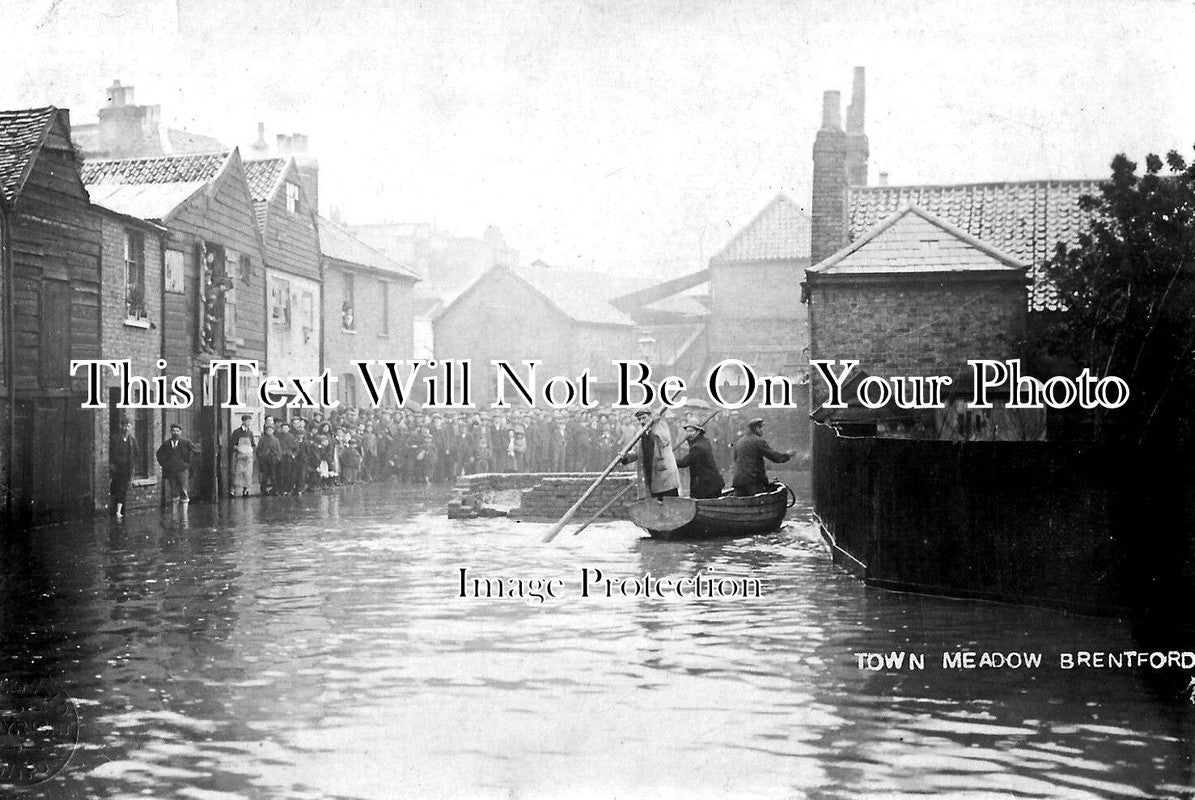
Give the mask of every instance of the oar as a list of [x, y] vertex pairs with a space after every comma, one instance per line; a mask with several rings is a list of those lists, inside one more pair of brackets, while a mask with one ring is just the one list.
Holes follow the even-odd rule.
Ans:
[[631, 482], [621, 490], [595, 514], [573, 532], [574, 536], [578, 535], [610, 509], [614, 505], [633, 488], [636, 486], [636, 482]]
[[[599, 518], [632, 489], [637, 484], [633, 482], [625, 487], [595, 514], [573, 532], [574, 536], [578, 535]], [[713, 413], [700, 423], [700, 427], [703, 427], [721, 411], [716, 409]], [[674, 452], [686, 441], [683, 439], [672, 447]]]
[[650, 417], [644, 424], [635, 436], [612, 461], [609, 465], [589, 487], [580, 498], [545, 535], [542, 542], [547, 543], [551, 542], [571, 520], [583, 504], [596, 490], [599, 486], [620, 463], [623, 457], [627, 455], [656, 421], [663, 415], [663, 408]]

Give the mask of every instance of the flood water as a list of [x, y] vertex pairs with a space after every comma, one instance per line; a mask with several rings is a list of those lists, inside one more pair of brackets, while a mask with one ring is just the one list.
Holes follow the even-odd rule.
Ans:
[[[21, 797], [288, 798], [503, 797], [913, 797], [935, 792], [953, 797], [1099, 798], [1189, 795], [1193, 791], [1190, 705], [1157, 697], [1137, 670], [1058, 669], [1059, 652], [1134, 649], [1123, 624], [1047, 611], [907, 595], [866, 588], [830, 564], [801, 501], [780, 533], [751, 540], [667, 544], [646, 539], [628, 523], [605, 523], [547, 546], [537, 542], [547, 525], [504, 520], [450, 521], [443, 514], [445, 495], [367, 486], [329, 495], [237, 501], [219, 508], [195, 504], [186, 515], [152, 512], [40, 530], [4, 546], [0, 611], [0, 673], [54, 677], [78, 708], [78, 746], [64, 770]], [[762, 598], [681, 599], [580, 597], [580, 569], [588, 567], [618, 578], [708, 575], [760, 578]], [[460, 567], [481, 578], [559, 578], [563, 597], [548, 602], [458, 597]], [[943, 669], [940, 654], [957, 650], [1041, 652], [1045, 660], [1038, 669]], [[856, 652], [924, 653], [926, 669], [859, 670]]]

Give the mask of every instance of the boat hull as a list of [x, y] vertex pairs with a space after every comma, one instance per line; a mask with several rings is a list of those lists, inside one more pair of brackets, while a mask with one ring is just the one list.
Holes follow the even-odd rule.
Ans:
[[[783, 483], [775, 483], [769, 492], [747, 497], [726, 495], [716, 498], [694, 500], [681, 497], [679, 502], [696, 506], [691, 519], [678, 527], [663, 529], [649, 527], [650, 523], [640, 525], [654, 538], [668, 540], [751, 536], [774, 532], [781, 526], [790, 502], [791, 493]], [[637, 518], [646, 520], [648, 516], [631, 513], [632, 520], [639, 524]], [[669, 497], [662, 501], [639, 501], [644, 504], [661, 502], [668, 503]]]

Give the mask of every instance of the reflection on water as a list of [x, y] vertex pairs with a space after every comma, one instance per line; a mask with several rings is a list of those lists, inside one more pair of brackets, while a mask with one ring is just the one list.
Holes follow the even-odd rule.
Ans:
[[[627, 523], [604, 523], [548, 546], [537, 543], [544, 526], [499, 520], [447, 521], [440, 496], [363, 487], [339, 495], [245, 501], [227, 506], [46, 529], [5, 545], [0, 596], [0, 674], [40, 673], [57, 679], [78, 704], [80, 747], [62, 774], [26, 793], [29, 797], [378, 798], [409, 796], [714, 795], [852, 797], [889, 796], [1138, 797], [1181, 794], [1192, 789], [1189, 708], [1155, 699], [1135, 671], [1061, 671], [1051, 653], [1133, 648], [1122, 624], [1041, 611], [866, 590], [830, 565], [800, 505], [780, 533], [751, 540], [667, 544], [645, 539]], [[763, 578], [762, 599], [700, 600], [577, 597], [584, 566], [613, 577], [731, 575]], [[564, 597], [541, 606], [514, 599], [458, 599], [459, 567], [483, 578], [561, 578]], [[1044, 652], [1045, 664], [1038, 670], [943, 670], [939, 653], [958, 649]], [[925, 652], [926, 670], [858, 670], [855, 652]]]

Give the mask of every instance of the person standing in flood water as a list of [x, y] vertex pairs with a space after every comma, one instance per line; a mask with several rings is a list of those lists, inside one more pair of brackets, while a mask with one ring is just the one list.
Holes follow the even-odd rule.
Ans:
[[119, 432], [113, 439], [109, 451], [110, 491], [114, 507], [115, 518], [123, 518], [123, 511], [135, 464], [138, 445], [131, 432], [131, 422], [126, 418], [121, 418], [119, 425]]
[[185, 504], [189, 502], [188, 484], [190, 468], [199, 449], [194, 443], [181, 437], [182, 427], [178, 424], [170, 425], [171, 435], [156, 451], [156, 459], [162, 468], [164, 478], [172, 501], [180, 501]]

